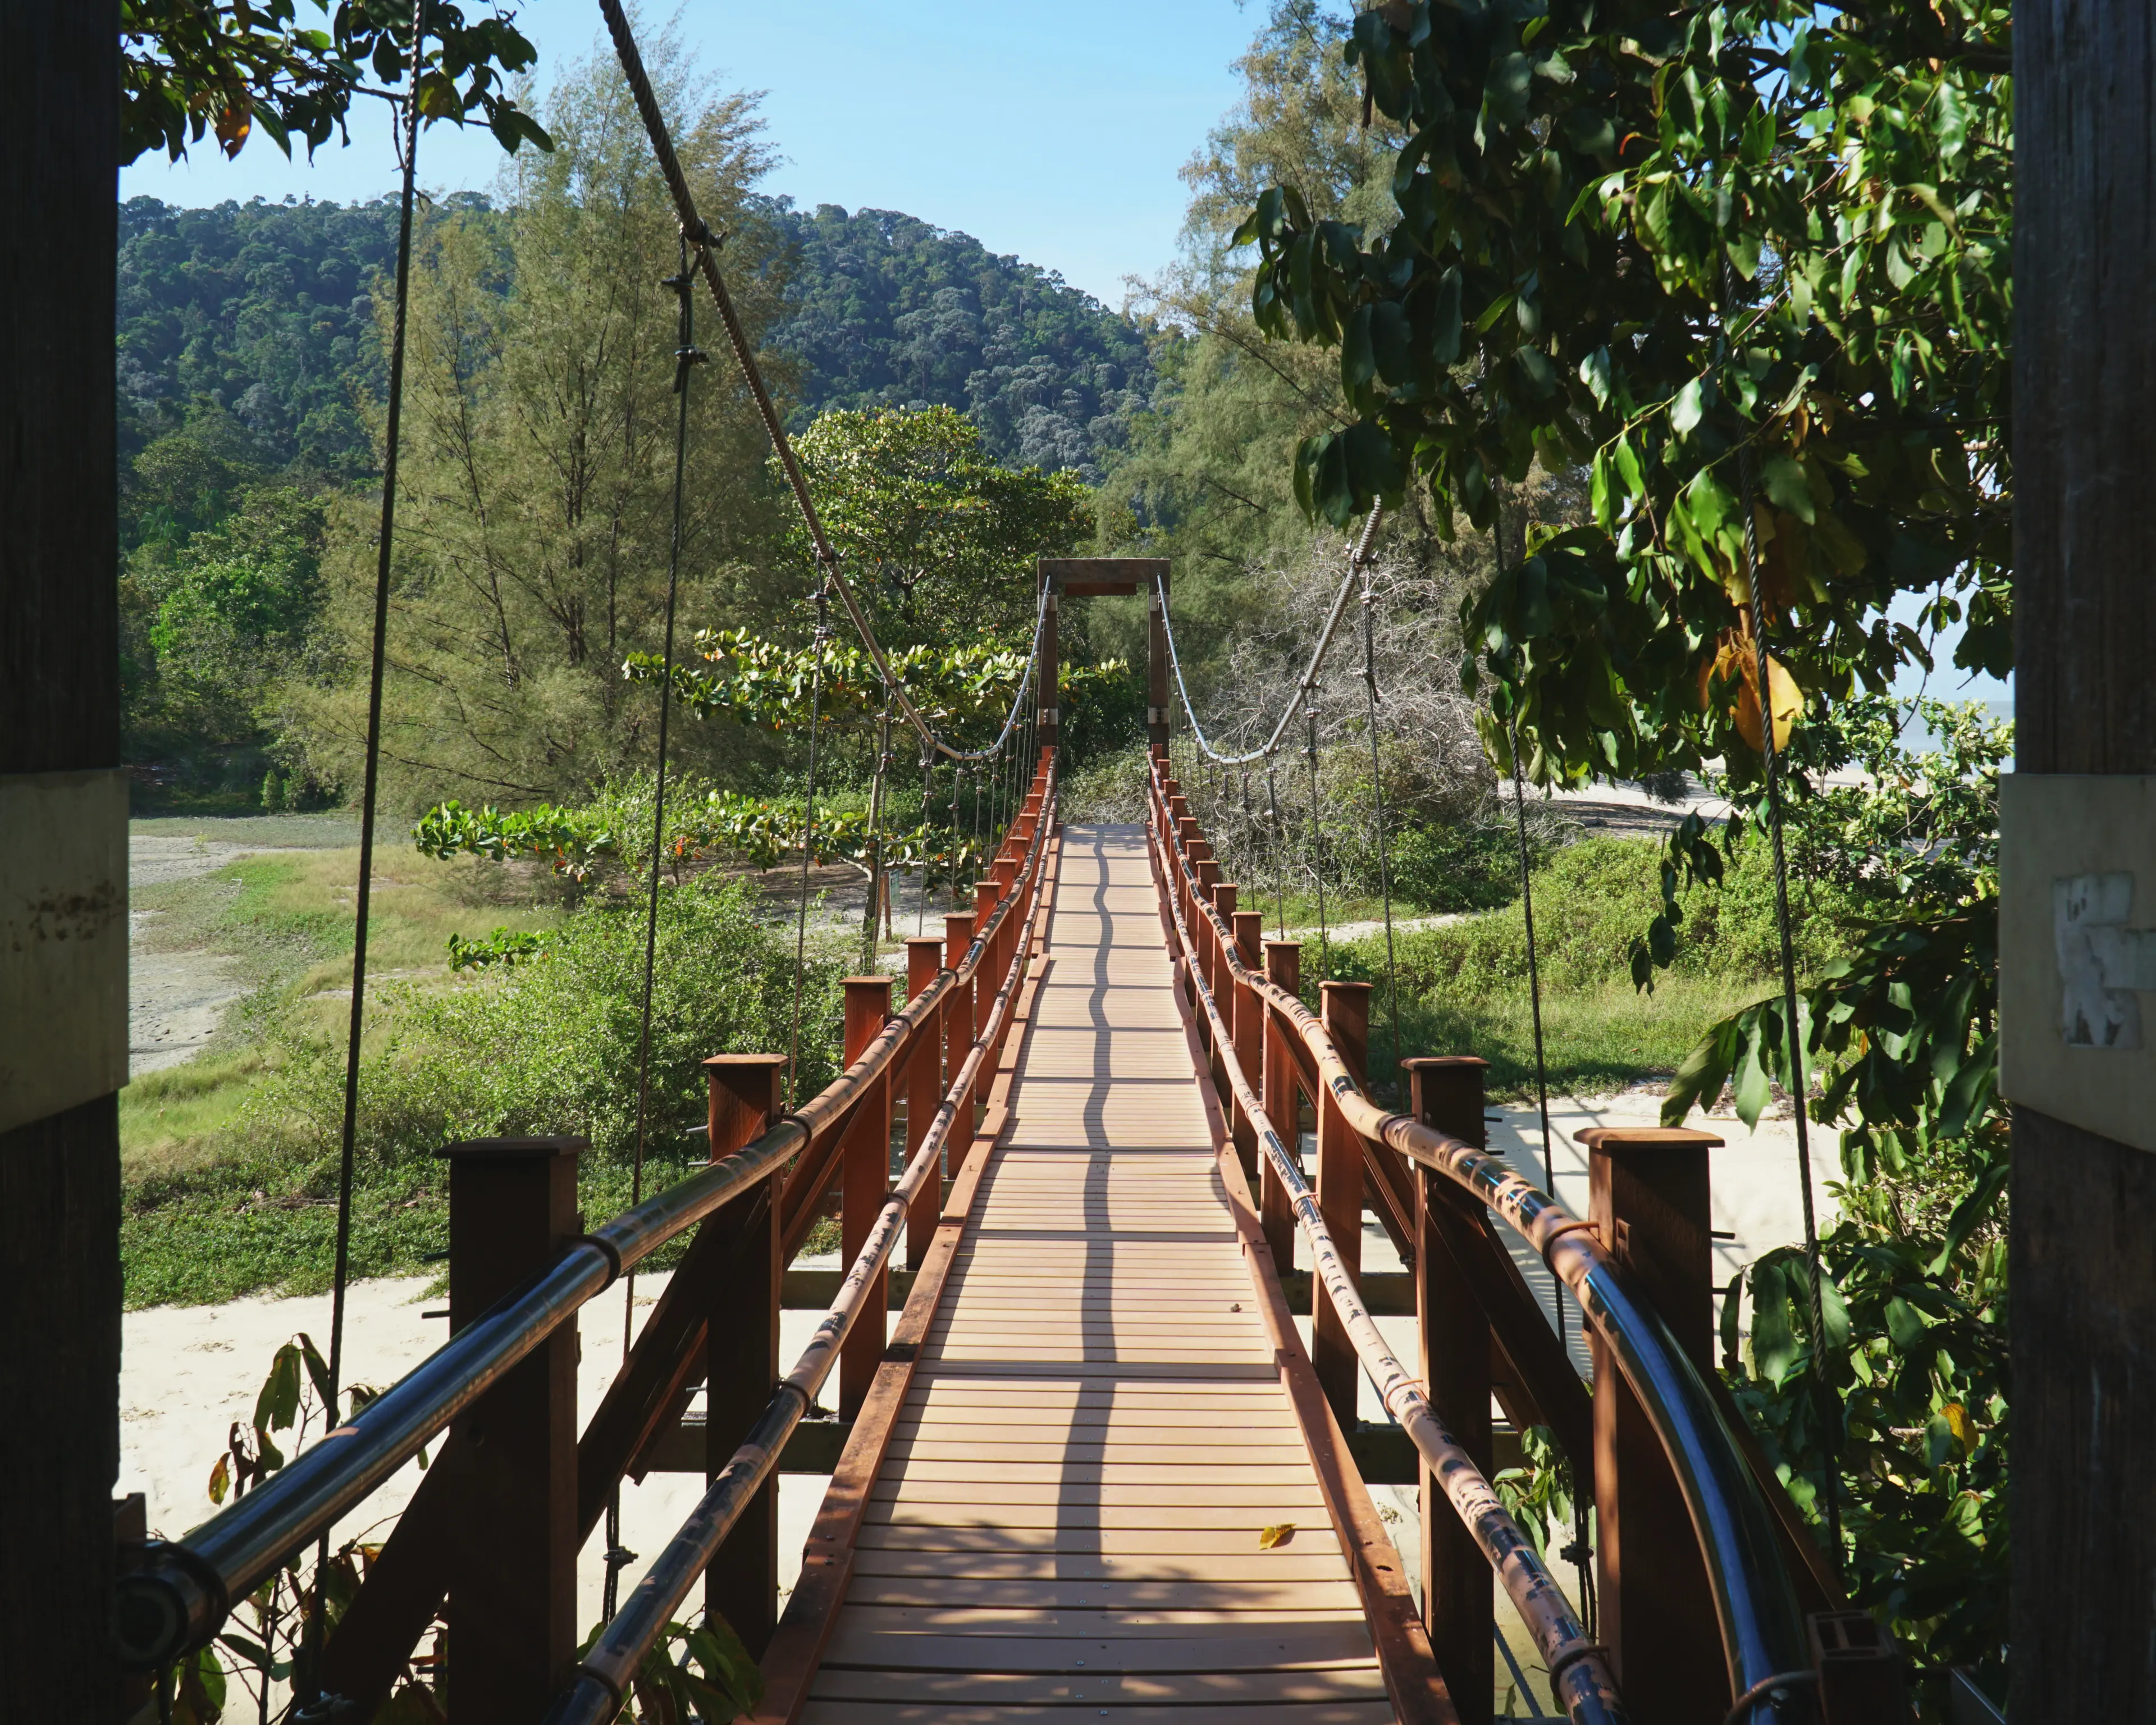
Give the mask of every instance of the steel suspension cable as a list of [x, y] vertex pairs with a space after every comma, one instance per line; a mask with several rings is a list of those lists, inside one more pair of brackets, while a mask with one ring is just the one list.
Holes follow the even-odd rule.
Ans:
[[733, 352], [814, 547], [819, 568], [839, 598], [884, 683], [894, 690], [899, 709], [924, 742], [954, 759], [969, 757], [940, 738], [906, 694], [829, 541], [791, 442], [762, 373], [756, 354], [718, 265], [716, 253], [723, 236], [714, 234], [699, 213], [621, 0], [598, 0], [603, 15], [683, 231], [697, 247], [697, 265], [718, 310]]
[[1320, 981], [1329, 980], [1329, 938], [1327, 928], [1323, 875], [1322, 840], [1319, 819], [1319, 768], [1317, 743], [1317, 711], [1315, 702], [1315, 691], [1306, 691], [1307, 755], [1310, 783], [1311, 865], [1316, 889], [1321, 946]]
[[916, 862], [916, 936], [921, 935], [925, 928], [925, 914], [931, 870], [927, 852], [929, 839], [933, 752], [924, 749], [921, 758], [922, 782], [921, 808], [921, 853]]
[[1266, 763], [1266, 782], [1273, 839], [1279, 908], [1278, 916], [1279, 937], [1284, 941], [1286, 937], [1285, 913], [1288, 860], [1288, 847], [1286, 830], [1279, 804], [1273, 765], [1270, 758]]
[[1373, 506], [1350, 556], [1349, 567], [1337, 593], [1303, 675], [1265, 744], [1257, 749], [1234, 756], [1219, 752], [1207, 737], [1199, 722], [1182, 669], [1170, 615], [1166, 584], [1158, 576], [1155, 579], [1155, 593], [1173, 679], [1194, 740], [1202, 757], [1226, 768], [1269, 758], [1278, 750], [1296, 706], [1296, 696], [1306, 697], [1314, 685], [1355, 586], [1358, 567], [1369, 553], [1383, 516], [1383, 506]]
[[1821, 1422], [1826, 1465], [1825, 1515], [1835, 1569], [1840, 1574], [1845, 1564], [1840, 1503], [1842, 1401], [1826, 1377], [1823, 1290], [1825, 1275], [1815, 1209], [1807, 1116], [1809, 1096], [1791, 927], [1780, 778], [1780, 752], [1775, 739], [1771, 668], [1761, 587], [1751, 450], [1748, 444], [1739, 450], [1739, 474], [1745, 529], [1746, 572], [1758, 680], [1761, 736], [1774, 878], [1783, 998], [1808, 1272], [1812, 1343], [1811, 1373], [1825, 1416]]
[[[1816, 1222], [1808, 1128], [1809, 1086], [1804, 1060], [1789, 897], [1779, 747], [1775, 738], [1772, 668], [1761, 583], [1753, 450], [1748, 439], [1738, 446], [1738, 464], [1744, 525], [1745, 577], [1753, 648], [1763, 764], [1774, 878], [1783, 1000], [1804, 1229], [1812, 1344], [1811, 1370], [1816, 1397], [1825, 1404], [1822, 1432], [1826, 1465], [1825, 1517], [1835, 1571], [1845, 1568], [1840, 1507], [1842, 1401], [1826, 1378], [1823, 1286], [1825, 1274]], [[1722, 304], [1717, 309], [1720, 346], [1726, 355], [1729, 344], [1727, 311], [1738, 289], [1735, 270], [1725, 259], [1722, 274]]]
[[[688, 238], [680, 236], [678, 273], [661, 284], [675, 291], [678, 302], [674, 391], [677, 398], [677, 421], [653, 823], [647, 896], [647, 921], [640, 1019], [638, 1095], [632, 1175], [632, 1204], [640, 1203], [647, 1144], [652, 1013], [655, 973], [655, 944], [662, 860], [679, 572], [682, 549], [685, 455], [690, 372], [705, 357], [695, 348]], [[618, 1480], [610, 1492], [607, 1512], [603, 1619], [611, 1620], [618, 1608], [618, 1582], [622, 1568], [636, 1557], [620, 1545], [620, 1485]], [[623, 1318], [623, 1356], [627, 1358], [632, 1341], [636, 1272], [634, 1266], [625, 1273]]]
[[1377, 681], [1374, 655], [1374, 616], [1376, 602], [1368, 556], [1360, 553], [1362, 567], [1366, 720], [1371, 746], [1373, 807], [1376, 823], [1386, 942], [1388, 992], [1395, 1085], [1397, 1090], [1401, 1057], [1394, 927], [1390, 889], [1387, 826], [1382, 783], [1381, 757], [1377, 720]]
[[886, 704], [879, 719], [876, 758], [872, 777], [867, 840], [870, 856], [866, 908], [864, 920], [862, 973], [869, 973], [875, 968], [878, 920], [881, 908], [880, 901], [885, 878], [880, 831], [886, 777], [890, 761], [889, 745], [892, 702], [887, 685]]
[[803, 995], [806, 985], [805, 936], [809, 897], [810, 871], [814, 855], [815, 824], [815, 798], [820, 711], [820, 697], [825, 649], [830, 634], [825, 586], [820, 583], [817, 591], [805, 811], [797, 932], [795, 983], [792, 1008], [788, 1072], [788, 1100], [790, 1111], [798, 1101], [798, 1053]]
[[[408, 341], [412, 227], [416, 196], [416, 160], [427, 0], [413, 0], [408, 83], [403, 102], [403, 130], [396, 276], [384, 434], [384, 460], [373, 611], [351, 993], [341, 1125], [327, 1390], [328, 1417], [335, 1421], [341, 1389], [369, 930], [374, 832], [378, 803], [380, 747], [401, 429], [402, 390]], [[305, 1629], [308, 1649], [301, 1700], [319, 1704], [319, 1654], [326, 1624], [324, 1589], [318, 1584]], [[325, 1528], [317, 1544], [317, 1576], [327, 1573], [330, 1532]]]

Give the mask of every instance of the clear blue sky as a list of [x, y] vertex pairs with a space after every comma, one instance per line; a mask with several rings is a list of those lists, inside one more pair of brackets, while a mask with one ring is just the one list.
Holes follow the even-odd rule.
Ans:
[[[679, 13], [680, 29], [706, 74], [721, 87], [763, 89], [770, 136], [786, 160], [766, 186], [808, 207], [821, 203], [899, 209], [1050, 270], [1116, 306], [1127, 275], [1152, 274], [1172, 257], [1185, 200], [1178, 171], [1240, 95], [1230, 65], [1262, 22], [1264, 8], [1227, 0], [1090, 0], [1083, 7], [1029, 0], [825, 0], [811, 7], [700, 0]], [[177, 167], [150, 156], [121, 173], [121, 193], [190, 206], [289, 194], [344, 202], [390, 192], [396, 174], [382, 105], [368, 101], [351, 145], [289, 163], [260, 134], [230, 164], [208, 142]], [[540, 80], [599, 48], [602, 26], [595, 0], [526, 0], [521, 26], [541, 52]], [[434, 126], [422, 139], [421, 182], [433, 191], [490, 188], [501, 156], [485, 129]], [[670, 14], [651, 4], [642, 28], [654, 31]]]

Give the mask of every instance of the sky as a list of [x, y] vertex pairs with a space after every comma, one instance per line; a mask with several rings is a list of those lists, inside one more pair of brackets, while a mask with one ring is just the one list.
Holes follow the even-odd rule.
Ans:
[[[672, 16], [700, 67], [719, 88], [762, 90], [770, 138], [785, 160], [765, 187], [811, 208], [819, 203], [900, 210], [1048, 270], [1118, 308], [1129, 276], [1153, 275], [1172, 259], [1187, 197], [1178, 172], [1240, 94], [1231, 65], [1263, 21], [1264, 7], [1224, 0], [1091, 0], [1083, 6], [1019, 0], [820, 0], [813, 8], [694, 0], [676, 13], [648, 5], [639, 33], [651, 34]], [[290, 162], [260, 134], [228, 163], [208, 141], [177, 167], [151, 155], [121, 172], [121, 193], [187, 207], [290, 195], [346, 202], [390, 193], [397, 175], [385, 105], [363, 101], [351, 143]], [[519, 26], [540, 51], [540, 85], [601, 47], [603, 26], [594, 0], [525, 0]], [[492, 187], [502, 155], [485, 128], [434, 126], [421, 139], [420, 181], [435, 193]]]

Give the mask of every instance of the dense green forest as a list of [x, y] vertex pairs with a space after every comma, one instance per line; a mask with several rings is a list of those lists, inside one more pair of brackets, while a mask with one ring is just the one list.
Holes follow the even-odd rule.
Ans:
[[[121, 206], [119, 357], [131, 747], [150, 793], [249, 796], [278, 763], [285, 729], [271, 687], [321, 657], [310, 621], [321, 600], [320, 562], [331, 501], [367, 483], [377, 462], [372, 412], [384, 381], [374, 292], [394, 259], [393, 203], [253, 203], [187, 210], [139, 197]], [[753, 193], [753, 146], [739, 194], [735, 263], [752, 275], [766, 350], [798, 433], [829, 411], [953, 408], [964, 413], [988, 461], [1099, 480], [1150, 403], [1155, 378], [1147, 331], [1050, 274], [904, 213], [819, 206], [812, 214]], [[471, 193], [444, 198], [427, 216], [429, 228], [486, 240], [505, 260], [547, 194], [532, 185], [533, 210]], [[282, 771], [319, 797], [333, 792], [286, 747]], [[513, 267], [473, 283], [483, 297], [516, 300]]]

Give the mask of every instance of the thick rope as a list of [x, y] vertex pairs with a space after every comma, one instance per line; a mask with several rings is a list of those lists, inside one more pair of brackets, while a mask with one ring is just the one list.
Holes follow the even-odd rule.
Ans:
[[798, 913], [795, 980], [789, 1034], [788, 1094], [789, 1111], [797, 1104], [798, 1091], [798, 1048], [803, 999], [806, 982], [805, 935], [810, 889], [810, 872], [814, 855], [815, 798], [821, 690], [824, 652], [830, 634], [825, 588], [820, 583], [816, 595], [817, 623], [815, 627], [803, 855]]

